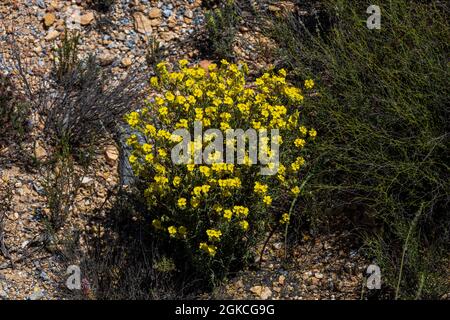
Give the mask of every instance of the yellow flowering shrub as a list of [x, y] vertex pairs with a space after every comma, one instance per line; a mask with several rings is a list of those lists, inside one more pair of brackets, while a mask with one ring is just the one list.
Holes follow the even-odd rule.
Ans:
[[[301, 124], [300, 113], [304, 98], [302, 90], [287, 83], [285, 70], [267, 72], [253, 82], [246, 82], [247, 64], [232, 64], [222, 59], [219, 65], [211, 64], [207, 70], [199, 67], [188, 67], [188, 61], [182, 60], [174, 68], [164, 62], [157, 65], [157, 75], [150, 79], [150, 93], [144, 109], [127, 114], [126, 121], [137, 133], [130, 136], [127, 143], [133, 149], [129, 160], [135, 174], [145, 186], [143, 193], [148, 204], [154, 232], [163, 238], [185, 249], [189, 259], [205, 270], [226, 271], [235, 264], [243, 261], [252, 254], [252, 249], [265, 233], [270, 223], [288, 224], [289, 216], [274, 207], [280, 195], [296, 198], [300, 192], [301, 169], [305, 163], [304, 148], [310, 140], [316, 138], [316, 131]], [[276, 138], [279, 149], [277, 169], [274, 175], [260, 175], [260, 164], [252, 162], [247, 152], [242, 164], [223, 162], [220, 152], [213, 152], [207, 157], [212, 163], [197, 164], [192, 158], [187, 164], [175, 164], [171, 158], [173, 147], [181, 142], [181, 137], [173, 132], [178, 129], [193, 130], [195, 121], [200, 122], [205, 130], [213, 127], [224, 131], [228, 129], [254, 129], [260, 132], [278, 129], [280, 134]], [[189, 142], [190, 149], [205, 148], [215, 137], [205, 133], [202, 143]], [[267, 155], [276, 152], [268, 147], [268, 138], [258, 142]], [[313, 80], [304, 83], [309, 90], [314, 86]], [[236, 147], [233, 140], [231, 146]]]

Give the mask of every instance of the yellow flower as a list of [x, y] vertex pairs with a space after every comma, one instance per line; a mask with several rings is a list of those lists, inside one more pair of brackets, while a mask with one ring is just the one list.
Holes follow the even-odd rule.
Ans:
[[187, 202], [186, 198], [179, 198], [177, 202], [178, 207], [182, 209], [185, 209], [187, 204]]
[[225, 122], [221, 122], [220, 124], [220, 128], [222, 131], [226, 131], [226, 130], [231, 128], [229, 124]]
[[194, 197], [192, 197], [190, 203], [191, 201], [191, 203], [192, 208], [197, 208], [199, 206], [200, 202], [200, 200], [198, 198]]
[[216, 97], [213, 101], [213, 105], [216, 107], [220, 106], [222, 103], [221, 99], [217, 98]]
[[206, 232], [208, 237], [210, 241], [220, 241], [220, 237], [222, 236], [222, 232], [219, 230], [212, 229], [208, 229]]
[[180, 184], [182, 180], [179, 176], [175, 176], [173, 180], [173, 185], [176, 187], [178, 187]]
[[257, 121], [252, 121], [252, 127], [256, 130], [260, 129], [261, 127], [261, 122]]
[[317, 134], [316, 130], [314, 129], [310, 129], [309, 134], [309, 135], [311, 138], [315, 138]]
[[255, 84], [259, 86], [263, 86], [264, 84], [264, 78], [263, 80], [260, 76], [260, 78], [258, 78], [255, 80]]
[[166, 64], [167, 63], [163, 61], [157, 64], [157, 69], [158, 69], [160, 70], [165, 68]]
[[179, 135], [173, 134], [172, 134], [170, 138], [171, 141], [174, 142], [179, 142], [183, 140], [183, 137]]
[[215, 256], [217, 251], [217, 247], [213, 245], [209, 245], [208, 248], [208, 252], [210, 256]]
[[233, 73], [237, 73], [239, 72], [238, 67], [236, 64], [231, 64], [229, 68], [231, 72], [232, 71]]
[[203, 96], [203, 91], [201, 89], [197, 88], [198, 89], [195, 89], [193, 93], [195, 97], [200, 98]]
[[139, 122], [139, 114], [136, 112], [131, 112], [127, 117], [127, 121], [130, 126], [135, 127]]
[[224, 211], [223, 217], [229, 221], [231, 220], [233, 214], [231, 210], [227, 209], [225, 210]]
[[167, 152], [165, 150], [160, 148], [159, 150], [158, 148], [158, 153], [161, 158], [163, 158], [167, 157]]
[[245, 220], [243, 220], [239, 222], [241, 228], [245, 231], [249, 228], [249, 223]]
[[180, 119], [176, 125], [174, 126], [177, 128], [188, 128], [188, 120], [186, 119]]
[[175, 98], [175, 97], [172, 92], [168, 91], [167, 91], [165, 95], [166, 99], [170, 102], [173, 102]]
[[149, 144], [145, 143], [142, 146], [142, 148], [145, 154], [146, 153], [150, 153], [152, 150], [153, 146]]
[[203, 185], [202, 184], [201, 189], [203, 193], [203, 194], [207, 195], [207, 194], [209, 191], [211, 187], [210, 185]]
[[291, 165], [292, 170], [294, 171], [298, 171], [300, 168], [305, 162], [304, 158], [302, 157], [297, 157], [295, 163], [294, 161]]
[[200, 197], [202, 193], [202, 187], [200, 186], [196, 186], [198, 187], [194, 187], [193, 192], [192, 192], [195, 196]]
[[255, 182], [254, 188], [254, 192], [260, 194], [265, 194], [268, 190], [268, 186], [264, 184], [262, 184], [259, 182]]
[[302, 126], [299, 128], [301, 134], [304, 136], [306, 136], [306, 135], [308, 131], [306, 127]]
[[131, 146], [136, 143], [137, 143], [137, 136], [134, 134], [133, 134], [126, 140], [126, 144], [129, 146]]
[[311, 79], [307, 79], [309, 80], [305, 80], [304, 85], [306, 89], [312, 89], [314, 86], [314, 81]]
[[295, 146], [300, 147], [304, 147], [304, 146], [306, 142], [304, 139], [298, 138], [294, 141]]
[[159, 108], [158, 112], [159, 112], [161, 116], [166, 116], [168, 113], [168, 108], [166, 107], [162, 107], [160, 108]]
[[211, 120], [207, 118], [204, 118], [202, 121], [203, 126], [206, 127], [210, 126], [211, 124]]
[[166, 168], [162, 165], [158, 163], [159, 164], [157, 164], [154, 166], [155, 170], [158, 174], [165, 175], [166, 171]]
[[230, 120], [232, 116], [231, 114], [227, 112], [224, 112], [220, 114], [220, 118], [224, 121], [228, 121]]
[[231, 105], [233, 104], [233, 99], [230, 97], [225, 97], [224, 102], [224, 104]]
[[189, 64], [188, 60], [184, 59], [180, 60], [179, 61], [179, 65], [182, 67], [184, 67]]
[[154, 155], [152, 154], [147, 154], [145, 157], [145, 161], [150, 163], [153, 162], [154, 158]]
[[158, 78], [156, 77], [151, 77], [150, 82], [153, 87], [157, 87], [158, 85]]
[[296, 158], [296, 161], [300, 166], [304, 164], [305, 162], [304, 158], [300, 156]]
[[187, 102], [190, 104], [195, 104], [197, 100], [196, 99], [194, 96], [190, 95], [187, 97]]
[[170, 226], [169, 228], [168, 226], [168, 231], [170, 236], [172, 237], [176, 235], [177, 231], [176, 227], [174, 226]]
[[154, 180], [157, 184], [164, 185], [168, 183], [168, 178], [164, 176], [156, 176], [155, 175]]
[[285, 87], [284, 90], [285, 95], [293, 102], [295, 103], [299, 103], [303, 101], [304, 97], [301, 94], [301, 90], [295, 87]]
[[132, 165], [133, 164], [136, 162], [137, 158], [136, 156], [132, 155], [130, 155], [129, 157], [129, 161]]
[[170, 139], [172, 135], [167, 131], [162, 129], [158, 131], [157, 134], [158, 137], [163, 138], [169, 140], [170, 140]]
[[203, 119], [203, 109], [201, 108], [196, 108], [194, 109], [195, 115], [195, 120], [199, 121]]
[[239, 218], [240, 217], [247, 217], [249, 213], [249, 209], [247, 207], [239, 206], [235, 206], [234, 205], [233, 210]]
[[196, 82], [192, 79], [187, 79], [185, 83], [186, 87], [190, 87], [194, 85], [195, 83]]
[[290, 217], [288, 213], [284, 213], [281, 218], [280, 221], [281, 224], [285, 224], [289, 222], [290, 221]]
[[186, 102], [186, 98], [183, 96], [177, 96], [176, 98], [176, 102], [181, 105], [182, 105]]
[[243, 160], [243, 164], [246, 166], [250, 166], [252, 165], [252, 161], [248, 155], [245, 155]]
[[281, 135], [277, 135], [279, 136], [276, 136], [275, 142], [277, 145], [281, 145], [283, 143], [283, 139]]
[[219, 185], [222, 189], [227, 188], [237, 188], [241, 187], [241, 182], [239, 178], [237, 177], [233, 178], [225, 179], [219, 179], [218, 182]]
[[296, 186], [292, 188], [291, 191], [293, 194], [293, 195], [297, 196], [300, 192], [300, 188], [297, 186]]
[[270, 206], [272, 202], [272, 198], [269, 196], [264, 196], [263, 201], [265, 204], [269, 206], [269, 204]]
[[172, 82], [176, 82], [180, 77], [180, 75], [181, 75], [182, 78], [183, 76], [181, 74], [177, 73], [178, 72], [172, 72], [174, 73], [170, 73], [169, 76], [169, 80]]
[[145, 128], [146, 128], [146, 132], [152, 136], [154, 136], [156, 133], [157, 132], [155, 127], [153, 125], [147, 124]]
[[213, 245], [208, 245], [207, 243], [203, 242], [201, 244], [200, 242], [199, 248], [207, 253], [211, 256], [215, 256], [215, 255], [217, 251], [217, 247]]

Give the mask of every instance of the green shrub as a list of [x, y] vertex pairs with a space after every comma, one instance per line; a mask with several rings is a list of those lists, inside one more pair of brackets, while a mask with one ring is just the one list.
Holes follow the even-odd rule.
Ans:
[[[302, 91], [286, 82], [284, 71], [265, 73], [253, 83], [246, 81], [247, 66], [231, 64], [222, 59], [220, 67], [214, 64], [209, 66], [208, 73], [200, 67], [186, 67], [188, 61], [180, 60], [179, 71], [169, 71], [163, 62], [157, 66], [159, 76], [150, 78], [154, 92], [147, 102], [147, 107], [127, 115], [127, 122], [137, 132], [127, 140], [133, 151], [129, 158], [134, 172], [141, 180], [141, 189], [148, 204], [155, 234], [166, 242], [180, 269], [187, 265], [201, 279], [213, 284], [222, 279], [229, 271], [243, 266], [254, 257], [256, 245], [273, 224], [287, 224], [290, 218], [288, 213], [276, 209], [280, 201], [287, 199], [291, 201], [300, 193], [300, 187], [297, 183], [301, 176], [306, 154], [304, 146], [316, 136], [315, 129], [308, 129], [300, 124], [300, 105], [303, 100]], [[258, 160], [252, 157], [246, 143], [242, 144], [235, 138], [222, 142], [218, 132], [205, 131], [215, 127], [224, 137], [228, 129], [253, 129], [260, 133], [279, 128], [279, 138], [274, 136], [258, 139]], [[174, 147], [187, 137], [174, 130], [183, 129], [195, 134], [194, 125], [200, 122], [205, 130], [203, 141], [184, 140], [192, 152], [184, 163], [176, 164], [171, 157]], [[242, 163], [225, 161], [224, 156], [227, 148], [233, 148], [233, 159], [237, 150], [243, 152]], [[261, 153], [268, 157], [267, 167], [275, 169], [273, 176], [261, 174]], [[202, 163], [194, 163], [192, 155], [201, 151]], [[307, 81], [304, 86], [311, 89], [313, 82]], [[278, 151], [273, 147], [282, 141]], [[217, 143], [223, 148], [220, 152]]]
[[108, 12], [112, 8], [116, 1], [117, 0], [90, 0], [90, 2], [93, 8], [96, 10], [103, 12]]
[[12, 142], [19, 142], [24, 138], [27, 131], [27, 121], [29, 120], [30, 112], [30, 106], [24, 99], [20, 97], [20, 93], [11, 80], [11, 76], [0, 74], [0, 146], [4, 144], [8, 144]]
[[54, 69], [53, 70], [55, 77], [49, 77], [51, 81], [41, 81], [39, 91], [30, 93], [28, 98], [44, 116], [45, 122], [45, 132], [52, 144], [59, 144], [64, 141], [74, 151], [82, 147], [98, 145], [109, 135], [116, 133], [116, 126], [125, 113], [130, 110], [130, 106], [139, 100], [146, 77], [139, 68], [141, 66], [132, 67], [122, 79], [113, 78], [112, 66], [102, 68], [96, 56], [91, 54], [86, 57], [80, 57], [78, 46], [80, 41], [80, 33], [66, 32], [65, 36], [55, 49]]
[[312, 178], [308, 186], [311, 195], [306, 200], [306, 211], [312, 214], [318, 212], [318, 219], [326, 208], [341, 208], [344, 214], [350, 206], [364, 212], [362, 219], [371, 218], [378, 227], [366, 235], [367, 251], [381, 267], [384, 285], [398, 298], [435, 298], [448, 291], [448, 250], [450, 227], [449, 211], [450, 177], [449, 127], [450, 122], [448, 46], [449, 30], [447, 5], [439, 1], [432, 2], [395, 0], [381, 5], [381, 30], [369, 30], [366, 25], [368, 3], [364, 1], [321, 1], [333, 23], [328, 31], [321, 27], [330, 21], [318, 21], [317, 27], [309, 28], [296, 16], [281, 20], [274, 19], [269, 33], [282, 45], [279, 57], [283, 64], [293, 69], [295, 74], [319, 74], [320, 89], [314, 103], [305, 106], [304, 116], [309, 125], [316, 127], [321, 138], [317, 142], [309, 168]]
[[155, 69], [157, 64], [163, 60], [163, 58], [164, 54], [159, 41], [156, 38], [152, 37], [148, 40], [145, 57], [147, 65], [150, 68]]
[[62, 82], [72, 75], [77, 69], [79, 62], [79, 54], [80, 34], [77, 32], [69, 32], [66, 30], [60, 44], [55, 47], [54, 71], [56, 78], [59, 82]]
[[206, 13], [206, 27], [208, 42], [213, 55], [219, 59], [225, 58], [231, 60], [234, 56], [233, 45], [237, 31], [238, 25], [240, 19], [237, 11], [237, 7], [234, 0], [227, 0], [219, 7]]

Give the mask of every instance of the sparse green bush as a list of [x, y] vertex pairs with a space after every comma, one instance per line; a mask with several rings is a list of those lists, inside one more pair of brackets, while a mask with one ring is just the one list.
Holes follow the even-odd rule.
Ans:
[[21, 99], [18, 89], [13, 84], [10, 76], [0, 74], [0, 146], [4, 144], [8, 144], [12, 142], [18, 142], [23, 139], [27, 131], [27, 122], [30, 115], [30, 106], [22, 97]]
[[90, 150], [83, 150], [85, 162], [79, 161], [77, 162], [84, 165], [77, 169], [76, 163], [76, 159], [72, 153], [71, 146], [66, 142], [62, 140], [59, 144], [49, 160], [45, 165], [41, 167], [43, 179], [42, 183], [45, 196], [46, 196], [49, 213], [45, 223], [48, 233], [53, 235], [59, 231], [65, 224], [73, 210], [76, 197], [80, 189], [84, 175], [91, 163], [92, 158], [92, 154], [87, 155]]
[[79, 62], [79, 47], [81, 35], [77, 32], [70, 32], [66, 30], [60, 44], [55, 47], [54, 71], [56, 78], [59, 82], [63, 82], [66, 78], [71, 76], [77, 69]]
[[6, 258], [11, 260], [11, 256], [5, 244], [5, 228], [6, 216], [10, 211], [12, 209], [13, 187], [12, 183], [5, 178], [1, 177], [0, 180], [0, 253]]
[[[318, 94], [314, 103], [305, 106], [304, 114], [309, 124], [317, 127], [320, 138], [315, 146], [314, 161], [309, 167], [312, 178], [308, 186], [305, 211], [321, 219], [326, 208], [339, 208], [346, 214], [351, 206], [361, 212], [361, 219], [371, 218], [376, 228], [366, 235], [367, 253], [381, 266], [384, 286], [398, 298], [436, 298], [448, 291], [448, 261], [450, 224], [449, 209], [450, 180], [449, 169], [450, 90], [448, 57], [449, 45], [448, 5], [440, 1], [431, 2], [396, 0], [381, 5], [381, 30], [369, 30], [366, 25], [368, 3], [364, 1], [327, 1], [321, 1], [333, 23], [329, 31], [324, 31], [317, 20], [317, 28], [307, 28], [300, 17], [293, 16], [281, 19], [273, 18], [270, 33], [281, 46], [279, 60], [281, 64], [293, 69], [295, 75], [320, 74]], [[331, 21], [323, 21], [322, 26]]]
[[[34, 103], [37, 109], [44, 115], [46, 132], [53, 144], [58, 144], [64, 140], [73, 150], [81, 146], [88, 146], [94, 143], [98, 145], [107, 136], [116, 133], [116, 125], [122, 117], [139, 98], [141, 94], [145, 76], [140, 69], [139, 65], [130, 69], [125, 77], [121, 79], [114, 78], [110, 67], [101, 68], [96, 56], [92, 55], [85, 57], [79, 57], [78, 45], [80, 38], [79, 34], [67, 33], [62, 41], [56, 48], [55, 66], [54, 71], [56, 76], [49, 81], [41, 81], [40, 86], [37, 90], [28, 94], [28, 99]], [[26, 76], [23, 81], [27, 81]]]
[[146, 51], [146, 57], [145, 55], [147, 65], [150, 69], [151, 68], [155, 69], [157, 64], [162, 61], [163, 57], [164, 57], [160, 43], [156, 38], [152, 37], [148, 40]]
[[112, 7], [115, 4], [116, 0], [90, 0], [90, 2], [93, 8], [96, 10], [103, 12], [108, 12]]
[[206, 26], [208, 42], [213, 55], [218, 59], [224, 58], [227, 59], [233, 59], [234, 57], [233, 46], [240, 18], [237, 11], [237, 6], [234, 0], [225, 0], [222, 5], [206, 13]]
[[82, 272], [85, 289], [80, 291], [76, 290], [68, 292], [69, 298], [76, 299], [95, 299], [104, 300], [125, 299], [132, 300], [189, 299], [188, 293], [195, 291], [197, 284], [193, 275], [184, 273], [176, 269], [171, 259], [161, 254], [159, 243], [154, 238], [147, 228], [152, 222], [141, 218], [145, 206], [141, 203], [141, 199], [131, 192], [113, 191], [107, 201], [107, 205], [99, 210], [105, 210], [104, 215], [94, 215], [90, 224], [95, 232], [84, 238], [87, 244], [87, 251], [81, 250], [79, 246], [75, 247], [73, 251], [66, 254], [69, 258], [68, 264], [79, 264]]

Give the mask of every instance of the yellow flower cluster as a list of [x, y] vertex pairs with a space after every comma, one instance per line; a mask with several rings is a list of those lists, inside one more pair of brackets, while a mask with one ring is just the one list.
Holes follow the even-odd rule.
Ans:
[[[182, 238], [186, 235], [186, 229], [184, 226], [180, 226], [177, 228], [174, 226], [169, 226], [167, 229], [170, 236], [170, 237], [174, 237], [178, 236]], [[160, 221], [155, 219], [153, 222], [154, 227], [156, 225], [160, 226]]]
[[[135, 132], [126, 140], [132, 151], [129, 160], [136, 175], [146, 182], [144, 193], [154, 218], [152, 222], [154, 229], [168, 237], [186, 241], [190, 248], [195, 248], [211, 257], [217, 256], [225, 242], [234, 246], [240, 246], [238, 239], [229, 239], [231, 234], [240, 234], [243, 240], [265, 233], [258, 228], [274, 215], [268, 213], [281, 190], [296, 196], [300, 193], [298, 185], [304, 163], [307, 144], [316, 137], [317, 131], [300, 123], [301, 106], [305, 99], [303, 90], [292, 85], [286, 80], [287, 72], [283, 69], [276, 71], [270, 69], [252, 83], [246, 82], [247, 64], [233, 64], [223, 60], [218, 64], [211, 64], [205, 69], [198, 66], [189, 66], [188, 60], [180, 60], [176, 67], [162, 61], [156, 66], [156, 75], [149, 80], [151, 92], [142, 110], [130, 112], [124, 119]], [[216, 151], [208, 155], [208, 163], [196, 164], [192, 158], [187, 164], [175, 165], [171, 160], [172, 148], [181, 141], [182, 137], [172, 133], [177, 129], [184, 128], [192, 131], [195, 121], [201, 122], [203, 129], [216, 128], [223, 131], [230, 128], [246, 130], [252, 128], [261, 132], [278, 129], [280, 133], [276, 141], [280, 147], [278, 169], [274, 176], [262, 176], [257, 174], [258, 164], [251, 161], [249, 151], [244, 150], [244, 164], [222, 163], [223, 153]], [[191, 141], [188, 148], [192, 151], [201, 150], [217, 137], [206, 132], [201, 142]], [[260, 140], [263, 152], [270, 156], [275, 154], [269, 147], [269, 138]], [[314, 80], [305, 80], [304, 87], [310, 90], [314, 85]], [[231, 143], [231, 147], [238, 152], [236, 143]], [[274, 167], [275, 163], [270, 163], [268, 167]], [[285, 215], [281, 220], [287, 223]]]
[[212, 229], [208, 229], [206, 232], [207, 235], [209, 240], [214, 242], [215, 241], [220, 241], [220, 237], [222, 236], [222, 232], [219, 230]]
[[205, 252], [211, 256], [214, 257], [216, 254], [217, 250], [217, 246], [213, 245], [209, 245], [205, 242], [201, 242], [199, 246], [200, 250], [204, 251]]
[[312, 79], [308, 79], [307, 81], [306, 79], [304, 85], [306, 89], [312, 89], [314, 86], [314, 81]]
[[280, 221], [281, 224], [285, 224], [289, 223], [290, 219], [290, 217], [288, 213], [283, 213], [285, 214], [282, 214]]

